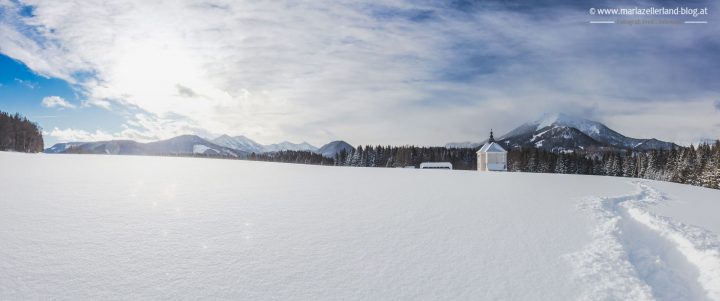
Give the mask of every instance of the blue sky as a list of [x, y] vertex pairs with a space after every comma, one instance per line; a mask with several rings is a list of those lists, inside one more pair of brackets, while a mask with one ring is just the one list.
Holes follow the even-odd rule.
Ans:
[[[50, 132], [55, 128], [63, 129], [68, 128], [77, 128], [95, 132], [99, 130], [112, 131], [119, 131], [124, 120], [121, 115], [113, 111], [93, 106], [83, 107], [79, 109], [65, 109], [57, 107], [46, 107], [42, 105], [42, 100], [49, 96], [58, 96], [77, 107], [82, 106], [82, 96], [70, 85], [65, 81], [55, 78], [48, 78], [33, 72], [22, 63], [7, 56], [0, 54], [0, 94], [3, 98], [0, 102], [0, 110], [13, 113], [18, 112], [42, 126], [45, 132]], [[45, 135], [45, 139], [50, 143], [58, 142], [51, 135]]]
[[[546, 112], [563, 112], [597, 120], [627, 135], [642, 138], [653, 137], [685, 144], [720, 136], [720, 45], [714, 1], [630, 1], [616, 7], [616, 2], [541, 1], [522, 5], [504, 1], [314, 1], [306, 4], [293, 1], [174, 1], [170, 2], [124, 1], [0, 1], [0, 110], [21, 113], [43, 126], [47, 145], [70, 140], [136, 139], [144, 142], [188, 133], [211, 137], [223, 134], [248, 136], [264, 144], [286, 140], [319, 144], [341, 138], [353, 144], [406, 144], [439, 145], [453, 141], [483, 141], [489, 128], [503, 133]], [[603, 17], [589, 15], [589, 8], [668, 6], [709, 7], [708, 16], [632, 17], [638, 19], [704, 20], [708, 24], [653, 25], [588, 24]]]

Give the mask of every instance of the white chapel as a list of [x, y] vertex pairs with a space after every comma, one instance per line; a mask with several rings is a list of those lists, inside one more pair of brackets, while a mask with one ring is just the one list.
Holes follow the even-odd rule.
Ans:
[[478, 171], [507, 171], [507, 152], [500, 144], [495, 141], [491, 130], [489, 139], [477, 152], [477, 167]]

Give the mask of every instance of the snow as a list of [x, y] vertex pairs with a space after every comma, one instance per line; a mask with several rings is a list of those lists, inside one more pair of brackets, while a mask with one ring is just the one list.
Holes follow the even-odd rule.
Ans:
[[253, 152], [257, 153], [274, 152], [289, 150], [296, 151], [310, 151], [314, 152], [319, 149], [305, 142], [298, 144], [285, 141], [280, 143], [267, 145], [262, 145], [244, 136], [231, 137], [227, 135], [223, 135], [211, 141], [222, 146], [251, 153]]
[[56, 144], [50, 148], [49, 148], [45, 151], [52, 153], [59, 153], [65, 151], [70, 148], [76, 146], [83, 144], [82, 142], [70, 142], [68, 143], [60, 143]]
[[203, 154], [208, 150], [213, 150], [213, 149], [204, 145], [196, 144], [194, 145], [193, 146], [193, 153], [196, 154]]
[[491, 143], [487, 143], [476, 152], [478, 153], [505, 153], [507, 152], [499, 143], [493, 142], [489, 142]]
[[716, 235], [720, 230], [720, 191], [676, 184], [623, 178], [545, 174], [485, 173], [470, 171], [432, 172], [410, 169], [330, 167], [231, 160], [162, 157], [83, 155], [38, 155], [0, 152], [0, 167], [13, 171], [0, 174], [0, 299], [171, 299], [392, 300], [403, 299], [462, 300], [720, 300], [720, 246]]
[[671, 218], [655, 214], [647, 207], [655, 207], [658, 203], [668, 201], [667, 197], [652, 187], [647, 182], [635, 181], [637, 191], [627, 195], [615, 197], [591, 198], [584, 204], [600, 223], [595, 229], [593, 242], [583, 250], [569, 255], [570, 260], [576, 264], [577, 274], [581, 280], [587, 283], [600, 283], [605, 285], [589, 287], [582, 299], [680, 300], [720, 300], [720, 247], [714, 234], [708, 230], [684, 224]]
[[[554, 113], [550, 114], [544, 114], [541, 118], [534, 122], [536, 125], [536, 132], [543, 128], [552, 126], [559, 127], [569, 127], [574, 128], [582, 132], [591, 137], [596, 138], [601, 137], [601, 127], [605, 127], [601, 123], [560, 113]], [[606, 139], [630, 139], [626, 137], [611, 137], [603, 137]], [[609, 136], [613, 134], [605, 134]]]
[[556, 123], [560, 117], [560, 114], [554, 113], [556, 114], [546, 114], [541, 117], [536, 123], [538, 124], [536, 128], [536, 132], [546, 127], [548, 127]]
[[307, 143], [308, 142], [303, 142], [299, 144], [292, 143], [287, 141], [282, 141], [284, 142], [264, 146], [264, 152], [275, 152], [287, 150], [294, 151], [306, 151], [317, 152], [318, 148]]
[[535, 122], [537, 124], [536, 131], [538, 131], [543, 128], [555, 125], [556, 126], [561, 126], [572, 127], [578, 129], [578, 130], [591, 136], [600, 134], [600, 124], [596, 122], [580, 118], [575, 117], [560, 113], [552, 113], [550, 114], [544, 114], [540, 119]]
[[259, 153], [263, 152], [264, 146], [244, 136], [231, 137], [227, 135], [224, 135], [212, 140], [212, 142], [225, 147], [238, 150], [245, 151], [249, 153], [256, 152], [254, 153]]
[[546, 133], [552, 129], [548, 129], [548, 130], [543, 131], [537, 134], [534, 134], [532, 138], [530, 140], [531, 142], [536, 140], [537, 138], [541, 137]]

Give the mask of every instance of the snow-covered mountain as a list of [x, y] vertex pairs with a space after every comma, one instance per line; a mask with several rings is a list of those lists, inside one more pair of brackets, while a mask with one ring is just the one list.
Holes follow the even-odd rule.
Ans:
[[266, 152], [273, 152], [289, 150], [294, 151], [304, 151], [317, 152], [318, 148], [306, 142], [298, 143], [300, 144], [293, 143], [286, 141], [282, 141], [284, 142], [269, 145], [265, 145], [264, 150]]
[[342, 152], [343, 150], [349, 153], [351, 151], [355, 149], [351, 145], [344, 141], [338, 140], [340, 141], [333, 141], [321, 147], [317, 152], [321, 154], [326, 157], [331, 158], [335, 156], [338, 153]]
[[145, 144], [145, 148], [152, 154], [197, 154], [214, 155], [238, 157], [246, 155], [248, 153], [242, 151], [229, 148], [218, 145], [196, 135], [184, 135], [169, 139]]
[[576, 150], [587, 150], [599, 148], [603, 146], [595, 140], [576, 128], [563, 126], [547, 126], [538, 131], [528, 132], [510, 136], [506, 138], [502, 137], [498, 139], [499, 143], [507, 148], [532, 147], [551, 151], [560, 152]]
[[243, 151], [250, 153], [260, 153], [264, 152], [264, 146], [244, 136], [237, 136], [233, 137], [226, 135], [221, 136], [212, 140], [213, 143], [230, 148]]
[[72, 153], [95, 154], [134, 155], [189, 155], [198, 154], [231, 157], [242, 157], [248, 154], [246, 152], [229, 148], [215, 144], [195, 135], [184, 135], [165, 140], [147, 143], [141, 143], [129, 140], [119, 140], [92, 142], [88, 142], [58, 143], [44, 152], [49, 153]]
[[343, 141], [334, 141], [325, 145], [321, 150], [307, 142], [297, 143], [285, 142], [267, 145], [260, 144], [244, 136], [233, 136], [223, 135], [212, 140], [208, 140], [194, 135], [184, 135], [161, 141], [146, 143], [141, 143], [129, 140], [121, 140], [90, 142], [81, 142], [59, 143], [45, 150], [45, 153], [77, 153], [100, 154], [145, 155], [180, 155], [201, 154], [221, 156], [242, 157], [251, 153], [264, 153], [290, 150], [295, 151], [308, 151], [322, 154], [329, 158], [342, 150], [351, 150], [353, 147]]
[[250, 153], [262, 153], [284, 151], [288, 150], [297, 151], [307, 151], [316, 152], [318, 148], [306, 142], [303, 142], [298, 144], [285, 141], [280, 143], [265, 145], [260, 144], [244, 136], [238, 136], [232, 137], [227, 135], [223, 135], [211, 141], [216, 144]]
[[62, 153], [69, 149], [69, 148], [76, 147], [83, 144], [85, 144], [88, 142], [69, 142], [65, 143], [58, 143], [49, 148], [45, 149], [43, 153]]
[[602, 123], [581, 118], [574, 117], [564, 114], [557, 113], [555, 114], [547, 114], [535, 121], [522, 126], [501, 137], [500, 140], [506, 139], [508, 140], [512, 139], [516, 136], [521, 136], [526, 135], [531, 132], [534, 134], [551, 129], [564, 127], [569, 128], [574, 128], [598, 142], [597, 146], [602, 146], [629, 149], [639, 149], [643, 150], [656, 148], [659, 149], [668, 149], [676, 146], [675, 144], [654, 139], [640, 139], [627, 137], [609, 128]]
[[[557, 152], [587, 150], [620, 149], [644, 150], [657, 149], [666, 149], [677, 147], [674, 143], [666, 142], [655, 139], [642, 139], [627, 137], [611, 129], [599, 122], [571, 116], [564, 114], [547, 114], [536, 120], [522, 125], [502, 136], [496, 139], [507, 148], [514, 149], [524, 147], [533, 147]], [[455, 144], [448, 144], [449, 148]]]
[[142, 149], [141, 143], [129, 140], [114, 140], [110, 141], [84, 142], [61, 143], [57, 144], [50, 148], [45, 150], [45, 153], [74, 153], [97, 154], [112, 154], [135, 155], [145, 154], [147, 152]]

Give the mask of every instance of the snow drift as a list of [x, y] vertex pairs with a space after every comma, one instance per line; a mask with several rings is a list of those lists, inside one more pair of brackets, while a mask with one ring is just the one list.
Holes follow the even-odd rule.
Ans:
[[207, 159], [87, 155], [37, 155], [0, 153], [0, 183], [0, 299], [334, 299], [393, 300], [401, 299], [474, 300], [672, 299], [720, 300], [720, 249], [716, 235], [720, 230], [720, 191], [675, 184], [622, 178], [544, 174], [331, 167]]

